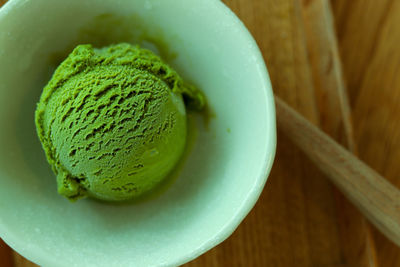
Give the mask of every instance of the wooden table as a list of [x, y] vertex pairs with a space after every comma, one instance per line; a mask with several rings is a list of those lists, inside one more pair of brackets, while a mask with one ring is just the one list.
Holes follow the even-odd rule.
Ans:
[[[392, 0], [285, 0], [223, 0], [227, 5], [240, 17], [256, 39], [262, 51], [269, 70], [275, 93], [330, 135], [336, 139], [400, 188], [400, 118], [400, 5], [400, 1]], [[233, 235], [226, 242], [185, 266], [311, 266], [320, 267], [381, 266], [385, 267], [400, 266], [400, 250], [368, 224], [360, 214], [296, 148], [278, 131], [278, 147], [276, 160], [266, 188], [255, 207]], [[0, 266], [35, 266], [7, 248], [0, 240]]]

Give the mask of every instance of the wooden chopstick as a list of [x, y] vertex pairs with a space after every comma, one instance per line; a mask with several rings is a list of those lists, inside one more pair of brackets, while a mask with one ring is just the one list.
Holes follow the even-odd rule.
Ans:
[[388, 238], [400, 247], [400, 191], [367, 165], [361, 161], [312, 124], [291, 108], [278, 97], [275, 97], [276, 106], [277, 126], [294, 143], [316, 164], [321, 171], [327, 175], [330, 179], [367, 218]]

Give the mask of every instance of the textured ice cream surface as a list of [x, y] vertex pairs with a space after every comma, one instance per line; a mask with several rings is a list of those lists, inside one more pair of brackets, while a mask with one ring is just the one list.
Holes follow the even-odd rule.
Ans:
[[43, 90], [35, 115], [37, 131], [49, 163], [57, 176], [58, 192], [71, 200], [87, 196], [112, 201], [125, 200], [137, 197], [151, 190], [165, 178], [179, 160], [184, 149], [186, 137], [186, 120], [185, 105], [195, 109], [202, 109], [205, 103], [203, 95], [194, 87], [186, 84], [176, 72], [152, 52], [125, 43], [97, 49], [89, 45], [79, 45], [56, 70], [52, 78]]

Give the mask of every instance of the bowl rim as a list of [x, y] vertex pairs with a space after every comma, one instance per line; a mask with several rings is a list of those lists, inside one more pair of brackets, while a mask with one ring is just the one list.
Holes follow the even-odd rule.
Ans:
[[241, 206], [237, 210], [235, 215], [228, 221], [225, 224], [213, 238], [209, 238], [201, 247], [181, 259], [182, 260], [173, 264], [178, 266], [179, 265], [184, 264], [198, 257], [204, 253], [210, 250], [224, 241], [237, 229], [240, 224], [250, 212], [255, 205], [261, 194], [270, 174], [276, 153], [277, 140], [276, 125], [276, 118], [274, 96], [268, 71], [261, 51], [254, 38], [239, 17], [227, 6], [220, 0], [215, 0], [221, 9], [224, 9], [225, 13], [238, 29], [242, 38], [246, 38], [249, 44], [251, 44], [257, 66], [259, 76], [263, 84], [263, 89], [267, 99], [266, 112], [267, 126], [266, 141], [265, 153], [263, 157], [264, 161], [264, 165], [260, 169], [260, 174], [257, 178], [253, 186], [253, 190], [249, 191]]
[[[167, 262], [165, 266], [176, 266], [184, 264], [198, 257], [224, 241], [233, 233], [255, 205], [258, 199], [261, 194], [270, 174], [275, 157], [277, 140], [276, 133], [276, 121], [274, 97], [268, 71], [261, 52], [254, 38], [241, 20], [236, 15], [233, 11], [220, 0], [208, 0], [211, 2], [215, 2], [216, 8], [220, 9], [226, 14], [226, 19], [231, 21], [238, 31], [238, 35], [246, 40], [251, 47], [260, 80], [263, 84], [262, 89], [266, 98], [265, 114], [267, 131], [265, 137], [267, 141], [264, 150], [263, 160], [264, 164], [260, 168], [259, 174], [254, 183], [252, 189], [247, 194], [233, 216], [224, 225], [215, 235], [210, 237], [199, 246], [173, 259], [175, 262]], [[11, 233], [14, 231], [6, 231], [7, 227], [0, 223], [0, 228], [1, 238], [15, 250], [19, 252], [25, 247], [24, 242]], [[56, 262], [49, 258], [47, 253], [39, 249], [23, 250], [23, 254], [35, 261], [39, 261], [45, 264], [53, 266]], [[31, 0], [8, 0], [0, 9], [0, 20], [9, 13], [12, 9], [16, 8]]]
[[254, 58], [257, 65], [258, 73], [263, 84], [263, 89], [267, 99], [266, 112], [267, 128], [268, 130], [265, 137], [267, 140], [265, 150], [264, 148], [265, 153], [263, 157], [264, 163], [260, 169], [260, 174], [257, 178], [253, 186], [253, 190], [249, 191], [241, 206], [237, 210], [235, 215], [228, 221], [225, 224], [214, 237], [209, 239], [199, 248], [195, 250], [180, 261], [175, 263], [175, 265], [179, 265], [184, 264], [198, 257], [204, 253], [210, 250], [224, 241], [237, 229], [240, 224], [250, 212], [255, 205], [260, 196], [267, 181], [272, 168], [276, 153], [277, 140], [276, 125], [276, 119], [274, 95], [272, 90], [272, 86], [269, 75], [262, 53], [255, 40], [245, 25], [237, 15], [226, 5], [220, 0], [215, 0], [216, 4], [220, 8], [224, 10], [227, 16], [234, 24], [240, 32], [242, 38], [246, 38], [248, 42], [252, 47]]

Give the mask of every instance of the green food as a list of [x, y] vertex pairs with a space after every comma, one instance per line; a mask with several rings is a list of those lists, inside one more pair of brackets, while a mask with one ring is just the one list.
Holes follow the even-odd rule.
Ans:
[[113, 201], [125, 200], [137, 197], [153, 189], [174, 167], [181, 157], [185, 145], [186, 135], [186, 119], [185, 106], [201, 111], [205, 104], [205, 99], [199, 90], [185, 83], [179, 75], [152, 52], [125, 43], [97, 49], [89, 45], [79, 45], [56, 70], [52, 78], [43, 90], [35, 115], [37, 132], [49, 162], [57, 177], [58, 193], [72, 200], [88, 196], [104, 200]]

